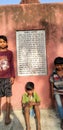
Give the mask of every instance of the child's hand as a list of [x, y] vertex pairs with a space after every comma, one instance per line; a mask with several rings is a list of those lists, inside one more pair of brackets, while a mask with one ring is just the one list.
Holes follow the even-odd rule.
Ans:
[[30, 105], [29, 104], [28, 102], [23, 104], [22, 105], [23, 109], [24, 108]]
[[35, 102], [29, 102], [29, 106], [31, 107], [35, 105]]
[[14, 78], [12, 76], [10, 79], [11, 84], [15, 83], [14, 82]]

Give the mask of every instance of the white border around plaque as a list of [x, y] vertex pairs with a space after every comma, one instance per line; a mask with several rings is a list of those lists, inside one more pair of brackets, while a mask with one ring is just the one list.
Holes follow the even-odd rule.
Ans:
[[17, 75], [20, 76], [26, 76], [41, 75], [47, 75], [47, 69], [46, 54], [46, 41], [45, 30], [31, 30], [25, 31], [25, 30], [23, 31], [16, 31], [16, 42], [17, 58]]

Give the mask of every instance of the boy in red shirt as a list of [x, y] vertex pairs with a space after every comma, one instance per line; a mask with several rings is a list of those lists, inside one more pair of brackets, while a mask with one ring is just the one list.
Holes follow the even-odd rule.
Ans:
[[7, 37], [3, 35], [0, 35], [0, 115], [1, 113], [1, 98], [5, 96], [6, 96], [6, 113], [5, 120], [5, 124], [9, 124], [11, 122], [10, 115], [10, 107], [11, 101], [12, 91], [11, 87], [12, 89], [12, 85], [14, 82], [15, 75], [14, 68], [13, 59], [13, 55], [12, 51], [8, 50], [8, 46]]

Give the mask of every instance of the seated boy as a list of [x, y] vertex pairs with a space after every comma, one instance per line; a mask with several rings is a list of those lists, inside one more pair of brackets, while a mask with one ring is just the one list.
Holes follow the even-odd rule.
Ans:
[[26, 130], [31, 130], [30, 125], [30, 109], [32, 109], [33, 107], [34, 110], [37, 122], [37, 127], [38, 129], [36, 130], [41, 130], [40, 121], [40, 112], [39, 108], [40, 102], [39, 96], [37, 94], [34, 90], [34, 83], [32, 82], [27, 82], [25, 88], [25, 92], [22, 97], [22, 107], [24, 114], [26, 126]]

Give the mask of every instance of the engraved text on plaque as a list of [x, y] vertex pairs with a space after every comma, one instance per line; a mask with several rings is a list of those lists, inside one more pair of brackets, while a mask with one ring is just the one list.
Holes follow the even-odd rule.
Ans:
[[16, 31], [16, 40], [17, 56], [17, 72], [18, 76], [37, 75], [45, 75], [47, 74], [47, 70], [46, 55], [46, 45], [45, 34], [45, 30], [33, 30], [29, 31]]

